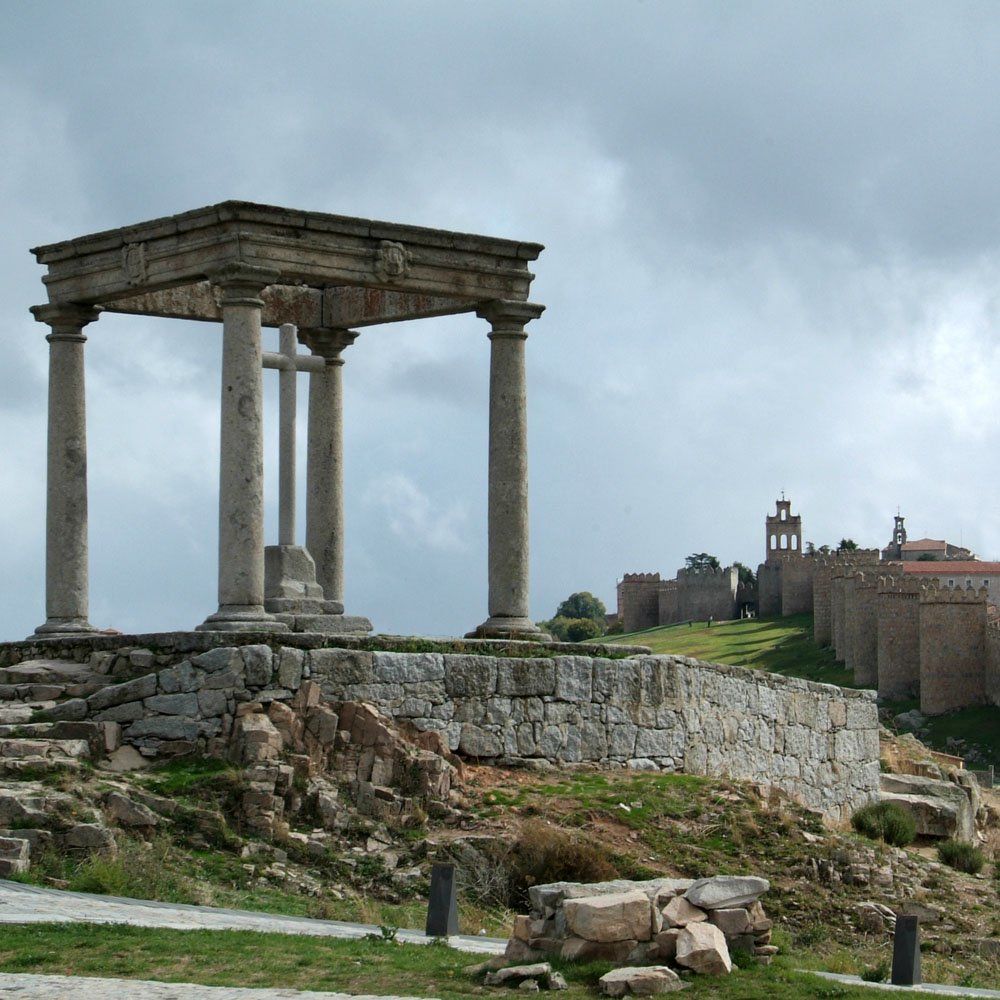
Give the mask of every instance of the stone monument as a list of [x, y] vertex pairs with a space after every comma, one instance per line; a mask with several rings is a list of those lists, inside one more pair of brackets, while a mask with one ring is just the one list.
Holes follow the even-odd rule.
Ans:
[[[372, 629], [368, 619], [344, 614], [342, 352], [358, 338], [357, 327], [472, 312], [489, 323], [491, 344], [488, 479], [488, 617], [470, 636], [544, 638], [529, 618], [525, 326], [545, 309], [526, 300], [533, 276], [527, 266], [544, 249], [537, 244], [231, 201], [201, 209], [33, 249], [45, 272], [48, 302], [31, 310], [50, 330], [46, 560], [46, 619], [36, 634], [67, 637], [96, 631], [88, 619], [87, 451], [84, 380], [84, 329], [104, 312], [221, 322], [221, 430], [219, 512], [218, 607], [197, 629], [215, 631], [364, 633]], [[280, 371], [280, 544], [264, 547], [262, 368]], [[298, 371], [310, 375], [305, 547], [295, 544], [295, 386]], [[280, 327], [280, 352], [262, 352], [261, 327]], [[300, 356], [297, 342], [311, 351]]]

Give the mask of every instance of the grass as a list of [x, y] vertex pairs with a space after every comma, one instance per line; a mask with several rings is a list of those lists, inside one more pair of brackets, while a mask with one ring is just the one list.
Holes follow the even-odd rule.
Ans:
[[[463, 970], [476, 958], [444, 946], [418, 946], [371, 940], [350, 940], [232, 931], [184, 931], [99, 925], [34, 924], [5, 926], [0, 942], [0, 971], [200, 983], [215, 986], [265, 987], [358, 993], [390, 993], [458, 1000], [472, 996], [518, 996], [520, 991], [486, 987]], [[770, 966], [736, 970], [730, 977], [693, 977], [687, 995], [738, 1000], [802, 1000], [817, 998], [872, 999], [864, 988], [843, 987], [796, 971], [792, 959], [780, 959]], [[596, 980], [610, 967], [602, 963], [575, 965], [555, 962], [569, 982], [565, 1000], [596, 996]]]
[[848, 687], [855, 687], [852, 674], [835, 661], [833, 650], [815, 645], [812, 636], [812, 615], [803, 614], [775, 619], [749, 619], [709, 626], [704, 622], [661, 627], [613, 637], [607, 643], [641, 644], [651, 647], [653, 652], [688, 656], [707, 661], [748, 667]]

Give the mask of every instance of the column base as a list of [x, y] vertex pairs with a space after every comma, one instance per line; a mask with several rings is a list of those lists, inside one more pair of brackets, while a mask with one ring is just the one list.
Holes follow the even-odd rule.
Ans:
[[341, 602], [300, 598], [266, 598], [264, 604], [265, 610], [275, 615], [343, 615], [344, 611], [344, 606]]
[[372, 623], [367, 617], [340, 614], [278, 613], [275, 617], [280, 621], [286, 623], [291, 631], [301, 633], [308, 632], [335, 635], [369, 635], [373, 629]]
[[100, 631], [84, 618], [60, 618], [52, 617], [35, 629], [33, 636], [28, 636], [29, 640], [35, 636], [48, 637], [72, 637], [94, 633]]
[[285, 632], [289, 630], [288, 625], [266, 612], [262, 605], [240, 605], [238, 606], [221, 606], [218, 612], [210, 616], [200, 625], [194, 631], [223, 632]]
[[529, 641], [544, 642], [553, 641], [551, 635], [545, 633], [526, 617], [492, 616], [474, 630], [466, 634], [465, 638], [486, 638], [517, 639]]

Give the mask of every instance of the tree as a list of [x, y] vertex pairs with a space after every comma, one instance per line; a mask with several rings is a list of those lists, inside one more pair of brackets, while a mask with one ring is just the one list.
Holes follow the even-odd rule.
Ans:
[[751, 568], [740, 562], [734, 562], [733, 565], [738, 571], [738, 575], [739, 583], [747, 587], [753, 587], [756, 583], [756, 578], [754, 573]]
[[805, 547], [805, 554], [810, 555], [822, 554], [823, 555], [830, 554], [830, 545], [823, 545], [816, 547], [813, 542], [807, 540]]
[[926, 552], [919, 555], [916, 561], [938, 561], [935, 556], [931, 553]]
[[853, 551], [858, 549], [859, 547], [853, 539], [845, 538], [840, 541], [837, 551], [841, 552], [846, 551]]
[[599, 624], [603, 633], [606, 619], [606, 606], [590, 592], [576, 592], [559, 605], [555, 613], [555, 618], [580, 619], [589, 619]]
[[716, 570], [721, 568], [721, 564], [716, 556], [703, 552], [689, 555], [685, 560], [686, 569], [699, 570], [711, 569]]
[[583, 618], [569, 621], [566, 631], [567, 640], [571, 642], [584, 642], [597, 638], [603, 634], [603, 628], [599, 623], [589, 618]]

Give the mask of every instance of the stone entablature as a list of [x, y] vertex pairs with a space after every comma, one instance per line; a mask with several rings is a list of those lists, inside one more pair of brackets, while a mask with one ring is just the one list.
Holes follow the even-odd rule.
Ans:
[[487, 643], [472, 652], [390, 652], [361, 648], [369, 643], [330, 645], [325, 637], [307, 634], [218, 636], [181, 633], [156, 637], [107, 637], [0, 645], [0, 665], [40, 656], [83, 660], [117, 680], [85, 697], [62, 703], [56, 711], [65, 718], [107, 721], [122, 726], [122, 739], [149, 753], [210, 749], [228, 738], [238, 703], [291, 701], [304, 678], [319, 684], [326, 700], [368, 702], [423, 731], [438, 731], [463, 756], [502, 762], [544, 758], [558, 765], [595, 764], [728, 776], [777, 787], [832, 818], [842, 819], [878, 794], [878, 726], [874, 694], [679, 657], [640, 655], [619, 659], [580, 654], [522, 657], [489, 655]]

